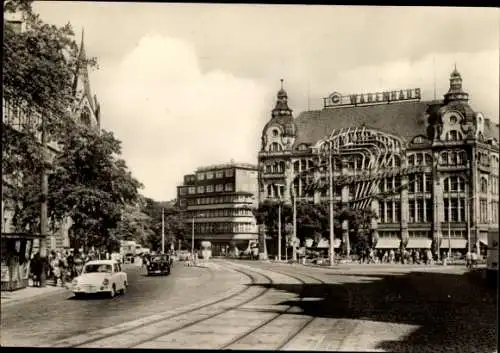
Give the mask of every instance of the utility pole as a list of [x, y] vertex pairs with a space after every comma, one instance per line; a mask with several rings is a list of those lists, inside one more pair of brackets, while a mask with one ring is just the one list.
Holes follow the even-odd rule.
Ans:
[[194, 242], [195, 236], [194, 238], [195, 233], [194, 224], [194, 217], [193, 215], [192, 222], [192, 242], [191, 251], [191, 255], [194, 256]]
[[278, 261], [281, 261], [281, 243], [282, 239], [281, 230], [281, 198], [280, 198], [278, 206]]
[[[48, 178], [47, 164], [48, 160], [47, 146], [47, 142], [48, 138], [46, 128], [46, 118], [45, 114], [42, 114], [41, 119], [41, 138], [43, 161], [41, 172], [41, 192], [40, 225], [40, 240], [39, 244], [40, 252], [42, 259], [47, 259], [47, 249], [46, 238], [48, 235]], [[42, 271], [41, 282], [41, 286], [44, 287], [46, 283], [45, 272], [46, 271]]]
[[330, 266], [334, 266], [334, 212], [333, 205], [334, 199], [333, 190], [333, 177], [332, 154], [332, 144], [330, 141], [329, 146], [329, 210], [330, 232], [330, 249], [329, 254]]
[[164, 221], [164, 208], [162, 208], [162, 254], [166, 253], [165, 252], [165, 238]]
[[293, 204], [293, 229], [292, 250], [292, 260], [295, 261], [297, 260], [297, 244], [296, 246], [297, 238], [297, 217], [296, 198], [295, 189], [293, 184], [291, 185], [293, 192], [292, 190]]

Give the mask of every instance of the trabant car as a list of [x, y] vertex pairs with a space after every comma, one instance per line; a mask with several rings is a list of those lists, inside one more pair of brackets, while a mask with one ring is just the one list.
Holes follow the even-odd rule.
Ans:
[[118, 293], [125, 294], [128, 284], [128, 276], [122, 269], [120, 264], [114, 260], [95, 260], [86, 263], [82, 270], [81, 274], [72, 281], [71, 289], [76, 297], [81, 297], [88, 294], [93, 294], [102, 293], [107, 295], [112, 298]]

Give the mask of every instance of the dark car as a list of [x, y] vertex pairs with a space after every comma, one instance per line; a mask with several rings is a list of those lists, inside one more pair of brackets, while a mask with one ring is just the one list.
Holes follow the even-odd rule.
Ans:
[[161, 275], [166, 274], [166, 275], [170, 274], [170, 260], [168, 256], [169, 255], [154, 255], [149, 258], [147, 265], [147, 273], [148, 275], [159, 274]]

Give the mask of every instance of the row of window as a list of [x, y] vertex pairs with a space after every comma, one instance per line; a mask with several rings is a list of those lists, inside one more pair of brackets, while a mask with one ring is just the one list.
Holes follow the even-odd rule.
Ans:
[[[466, 238], [466, 230], [449, 230], [442, 230], [442, 238]], [[430, 231], [409, 231], [408, 234], [409, 238], [426, 238], [430, 239], [432, 235]], [[388, 238], [401, 238], [401, 233], [397, 231], [378, 231], [379, 237]]]
[[226, 178], [233, 177], [234, 173], [234, 169], [227, 169], [223, 170], [212, 171], [202, 172], [198, 172], [196, 175], [197, 180], [201, 181], [202, 180], [220, 179], [226, 177]]
[[253, 216], [253, 212], [249, 209], [239, 208], [226, 208], [222, 209], [218, 209], [189, 212], [186, 217], [193, 218], [206, 218], [227, 217], [246, 217]]
[[202, 234], [210, 233], [214, 234], [221, 233], [230, 233], [253, 232], [257, 230], [255, 224], [248, 222], [243, 223], [239, 222], [240, 223], [232, 222], [222, 222], [216, 223], [213, 222], [209, 223], [201, 223], [195, 224], [194, 229], [195, 233], [204, 233]]
[[431, 166], [433, 158], [432, 157], [429, 153], [421, 152], [416, 152], [418, 153], [413, 153], [408, 156], [408, 166], [425, 166], [423, 165]]
[[180, 195], [186, 195], [186, 190], [189, 195], [195, 194], [199, 194], [215, 192], [230, 192], [234, 191], [234, 185], [231, 183], [226, 183], [228, 184], [223, 184], [211, 185], [194, 187], [194, 186], [186, 188], [180, 188]]
[[423, 223], [432, 222], [432, 210], [433, 212], [432, 204], [432, 199], [423, 199], [412, 199], [408, 200], [408, 223]]
[[281, 174], [285, 172], [285, 162], [283, 161], [278, 161], [280, 162], [275, 162], [271, 164], [266, 164], [265, 167], [265, 172], [268, 173]]
[[188, 200], [188, 205], [206, 205], [214, 204], [237, 203], [249, 203], [253, 201], [250, 197], [241, 195], [225, 195], [223, 196], [205, 197], [201, 198], [191, 199]]
[[455, 150], [451, 151], [445, 151], [441, 152], [440, 157], [440, 164], [442, 165], [457, 166], [462, 166], [466, 164], [467, 156], [465, 151], [461, 150]]

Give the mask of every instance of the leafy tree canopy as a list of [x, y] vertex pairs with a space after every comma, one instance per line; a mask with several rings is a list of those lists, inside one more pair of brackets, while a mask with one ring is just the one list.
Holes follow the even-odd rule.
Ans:
[[[62, 151], [56, 158], [54, 171], [49, 178], [49, 184], [51, 188], [49, 195], [49, 208], [51, 219], [58, 221], [70, 216], [73, 221], [73, 235], [79, 239], [86, 239], [87, 245], [102, 246], [109, 246], [116, 243], [119, 238], [119, 234], [115, 230], [122, 218], [123, 213], [127, 205], [134, 205], [139, 199], [138, 191], [142, 186], [131, 174], [123, 160], [117, 158], [121, 151], [120, 143], [111, 132], [103, 131], [100, 135], [88, 129], [75, 129], [67, 132], [65, 139], [61, 141]], [[108, 239], [113, 244], [108, 244]]]

